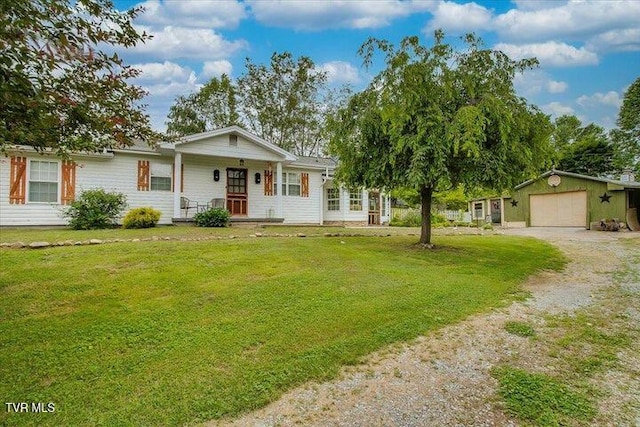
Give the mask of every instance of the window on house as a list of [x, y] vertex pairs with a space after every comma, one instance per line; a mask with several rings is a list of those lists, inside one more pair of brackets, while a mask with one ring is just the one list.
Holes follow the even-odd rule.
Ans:
[[54, 203], [58, 202], [58, 172], [59, 166], [57, 162], [42, 161], [30, 160], [29, 192], [29, 202], [39, 202]]
[[381, 198], [381, 216], [386, 217], [387, 215], [387, 201], [386, 196], [383, 195]]
[[349, 209], [352, 211], [360, 211], [363, 209], [362, 196], [362, 191], [360, 190], [351, 190], [350, 192], [350, 196]]
[[340, 211], [340, 190], [337, 188], [327, 188], [327, 211]]
[[150, 189], [152, 191], [172, 191], [172, 169], [171, 165], [163, 164], [153, 163], [151, 164]]
[[233, 135], [229, 135], [229, 146], [236, 147], [237, 147], [238, 143], [238, 137], [239, 136], [231, 134]]
[[[283, 172], [282, 174], [283, 182], [281, 186], [282, 195], [289, 196], [301, 196], [301, 174], [293, 172]], [[275, 173], [273, 178], [274, 184], [273, 183], [274, 190], [273, 192], [276, 196], [278, 193], [278, 186], [277, 177]]]
[[474, 214], [475, 214], [474, 218], [477, 219], [482, 219], [483, 217], [483, 203], [479, 202], [481, 203], [474, 203]]

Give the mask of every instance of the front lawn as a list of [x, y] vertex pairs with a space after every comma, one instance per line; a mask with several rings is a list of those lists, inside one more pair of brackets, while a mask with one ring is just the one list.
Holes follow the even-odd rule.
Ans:
[[413, 245], [416, 236], [381, 237], [248, 239], [193, 242], [166, 241], [52, 248], [44, 250], [1, 250], [0, 278], [0, 394], [6, 402], [54, 402], [56, 412], [43, 414], [0, 412], [0, 425], [182, 425], [236, 414], [265, 405], [292, 387], [313, 379], [322, 380], [334, 377], [342, 365], [358, 363], [363, 356], [390, 343], [410, 339], [475, 313], [505, 304], [519, 294], [519, 285], [527, 276], [541, 269], [559, 268], [564, 264], [558, 251], [538, 240], [498, 236], [470, 236], [438, 237], [435, 242], [441, 249], [425, 250]]

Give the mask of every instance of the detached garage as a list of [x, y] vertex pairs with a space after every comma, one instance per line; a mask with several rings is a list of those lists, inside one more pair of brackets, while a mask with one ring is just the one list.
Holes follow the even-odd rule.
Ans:
[[516, 187], [512, 195], [504, 200], [504, 225], [508, 227], [579, 227], [588, 228], [592, 222], [615, 219], [632, 225], [638, 223], [640, 207], [640, 182], [636, 182], [632, 173], [623, 175], [620, 180], [600, 178], [555, 170], [551, 170], [534, 179], [525, 182]]

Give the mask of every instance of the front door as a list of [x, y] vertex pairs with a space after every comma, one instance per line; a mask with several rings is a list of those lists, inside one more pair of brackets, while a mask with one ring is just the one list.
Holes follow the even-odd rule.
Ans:
[[499, 199], [493, 199], [495, 200], [491, 200], [491, 222], [495, 224], [501, 224], [501, 200]]
[[226, 196], [227, 200], [227, 208], [232, 215], [247, 215], [247, 169], [237, 169], [229, 168], [227, 171], [227, 192]]
[[369, 192], [368, 203], [369, 207], [368, 224], [371, 225], [380, 225], [380, 194], [376, 192]]

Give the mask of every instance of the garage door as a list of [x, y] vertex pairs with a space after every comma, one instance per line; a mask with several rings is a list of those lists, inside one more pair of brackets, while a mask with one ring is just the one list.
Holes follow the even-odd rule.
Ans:
[[586, 227], [587, 207], [587, 195], [586, 191], [580, 191], [578, 192], [556, 193], [551, 194], [531, 195], [530, 200], [531, 226], [583, 227]]

